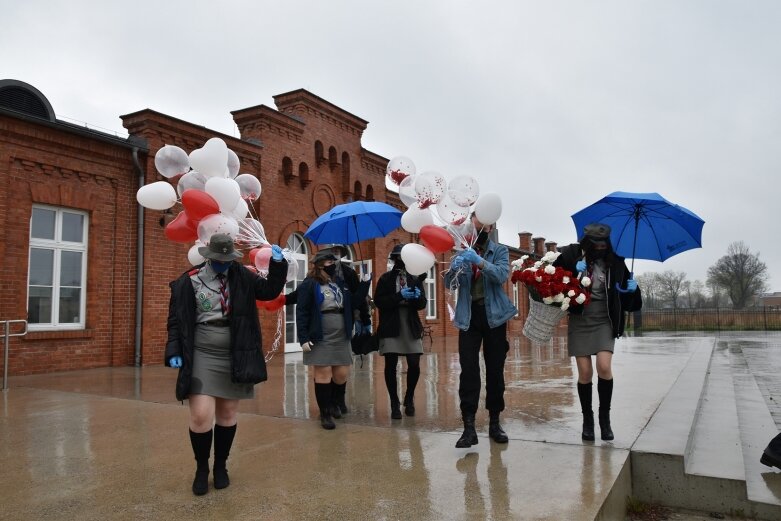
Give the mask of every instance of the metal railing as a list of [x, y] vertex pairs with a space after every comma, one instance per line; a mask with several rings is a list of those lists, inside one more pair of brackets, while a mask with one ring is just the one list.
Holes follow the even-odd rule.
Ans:
[[[4, 334], [3, 377], [2, 391], [7, 391], [8, 385], [9, 337], [22, 336], [27, 335], [27, 320], [5, 320], [0, 322], [3, 326]], [[16, 323], [24, 323], [24, 330], [19, 333], [10, 333], [11, 325]]]
[[646, 331], [684, 331], [688, 330], [701, 331], [746, 331], [751, 330], [768, 331], [781, 330], [781, 309], [774, 307], [760, 307], [747, 309], [715, 308], [644, 309], [639, 312], [630, 314], [631, 318], [631, 328]]

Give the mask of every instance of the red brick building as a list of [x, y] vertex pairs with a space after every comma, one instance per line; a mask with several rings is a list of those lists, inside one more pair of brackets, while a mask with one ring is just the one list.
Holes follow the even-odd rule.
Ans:
[[[231, 112], [242, 136], [236, 138], [148, 109], [120, 116], [130, 137], [120, 137], [60, 121], [44, 95], [24, 82], [0, 80], [0, 224], [3, 236], [0, 247], [8, 275], [0, 279], [0, 320], [28, 319], [29, 334], [10, 340], [9, 373], [17, 375], [106, 366], [161, 363], [166, 337], [165, 326], [169, 294], [168, 283], [188, 268], [187, 245], [171, 242], [164, 237], [164, 226], [176, 213], [145, 210], [136, 203], [135, 194], [139, 186], [164, 179], [154, 168], [154, 155], [164, 144], [176, 145], [189, 152], [218, 135], [241, 159], [241, 173], [251, 173], [262, 182], [262, 194], [254, 208], [265, 228], [268, 241], [299, 250], [302, 260], [318, 249], [302, 237], [311, 221], [334, 205], [351, 200], [378, 200], [404, 209], [396, 194], [386, 190], [384, 181], [387, 158], [363, 148], [360, 140], [368, 122], [303, 89], [274, 96], [276, 108], [260, 105]], [[440, 274], [448, 256], [440, 254], [434, 276], [429, 278], [430, 306], [424, 313], [434, 335], [443, 336], [457, 334], [448, 317], [446, 291]], [[387, 256], [395, 243], [412, 241], [416, 238], [400, 229], [387, 237], [353, 246], [352, 259], [362, 259], [376, 278], [385, 271]], [[511, 260], [525, 253], [541, 254], [556, 246], [525, 231], [519, 234], [519, 248], [511, 247]], [[506, 290], [522, 310], [509, 326], [510, 335], [519, 335], [527, 306], [525, 292], [507, 284]], [[262, 311], [264, 349], [269, 349], [276, 327], [276, 317]], [[289, 349], [295, 349], [293, 315], [286, 314]]]

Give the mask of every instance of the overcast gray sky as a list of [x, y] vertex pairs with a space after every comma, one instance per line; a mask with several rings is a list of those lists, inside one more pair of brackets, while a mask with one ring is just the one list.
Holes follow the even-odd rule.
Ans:
[[47, 96], [57, 114], [123, 133], [118, 115], [149, 108], [229, 134], [238, 135], [228, 111], [264, 103], [273, 107], [273, 95], [302, 87], [369, 121], [362, 145], [386, 157], [404, 155], [413, 159], [419, 171], [434, 170], [446, 176], [473, 175], [483, 191], [502, 193], [504, 211], [498, 224], [502, 241], [517, 246], [517, 231], [528, 231], [563, 244], [577, 240], [570, 215], [613, 191], [656, 192], [704, 218], [703, 248], [686, 252], [664, 262], [637, 261], [635, 272], [685, 270], [690, 280], [705, 280], [707, 268], [726, 252], [729, 242], [743, 240], [769, 266], [771, 290], [781, 291], [781, 241], [776, 240], [781, 146], [781, 2], [773, 0], [498, 1], [230, 1], [34, 1], [0, 0], [0, 77], [29, 82]]

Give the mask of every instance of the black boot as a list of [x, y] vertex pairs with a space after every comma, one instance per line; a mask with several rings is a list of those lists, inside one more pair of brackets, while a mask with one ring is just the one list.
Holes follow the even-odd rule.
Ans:
[[[334, 406], [333, 408], [335, 412], [334, 417], [339, 418], [344, 414], [348, 413], [349, 411], [345, 401], [346, 387], [346, 382], [342, 384], [337, 384], [332, 381], [332, 391]], [[338, 417], [336, 413], [337, 408], [339, 412]]]
[[582, 435], [582, 439], [586, 441], [595, 441], [594, 424], [594, 418], [592, 406], [592, 394], [593, 384], [590, 382], [586, 384], [582, 384], [578, 382], [577, 385], [578, 394], [580, 401], [583, 418]]
[[415, 416], [414, 396], [415, 390], [420, 374], [420, 354], [414, 355], [407, 355], [407, 389], [405, 394], [404, 403], [405, 410], [404, 411], [407, 416]]
[[781, 434], [774, 437], [764, 451], [760, 461], [763, 464], [767, 466], [774, 466], [781, 469]]
[[389, 396], [391, 408], [391, 419], [401, 419], [402, 417], [398, 395], [397, 388], [396, 369], [398, 361], [398, 355], [392, 354], [387, 354], [385, 357], [384, 377]]
[[202, 433], [196, 433], [190, 430], [189, 433], [195, 459], [197, 463], [197, 467], [194, 479], [192, 485], [192, 490], [195, 495], [205, 495], [208, 491], [209, 459], [210, 456], [213, 432], [212, 430]]
[[505, 432], [502, 428], [500, 424], [499, 417], [500, 412], [489, 412], [490, 419], [489, 424], [489, 437], [498, 443], [508, 443], [509, 439]]
[[467, 448], [472, 446], [478, 444], [478, 440], [475, 428], [475, 417], [473, 413], [472, 415], [464, 415], [463, 418], [464, 429], [463, 433], [455, 445], [456, 448]]
[[409, 391], [409, 388], [405, 394], [404, 403], [404, 412], [406, 416], [414, 416], [415, 414], [414, 398], [414, 394]]
[[237, 425], [226, 427], [215, 424], [214, 433], [214, 456], [213, 477], [215, 489], [222, 489], [226, 488], [230, 485], [230, 481], [226, 467], [226, 463], [234, 438], [237, 427]]
[[335, 424], [332, 417], [332, 394], [331, 383], [315, 383], [315, 391], [316, 399], [320, 412], [320, 416], [321, 426], [325, 429], [330, 430], [335, 428]]
[[614, 439], [614, 434], [611, 427], [610, 416], [610, 410], [612, 398], [613, 384], [613, 379], [607, 380], [598, 377], [599, 410], [599, 422], [601, 434], [601, 439], [609, 441]]
[[336, 383], [332, 380], [330, 383], [332, 400], [331, 414], [334, 419], [341, 419], [342, 417], [341, 409], [338, 406], [337, 401], [338, 387]]

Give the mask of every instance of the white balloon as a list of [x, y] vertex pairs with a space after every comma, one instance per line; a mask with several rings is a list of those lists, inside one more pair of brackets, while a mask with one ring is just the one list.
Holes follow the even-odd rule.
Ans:
[[165, 210], [172, 207], [177, 201], [177, 196], [176, 191], [171, 184], [165, 181], [158, 181], [141, 187], [137, 192], [137, 202], [146, 208], [154, 210]]
[[241, 220], [245, 218], [249, 212], [249, 209], [246, 201], [240, 198], [236, 206], [229, 214], [231, 216], [237, 219], [237, 220]]
[[205, 191], [215, 199], [223, 213], [229, 213], [237, 206], [238, 202], [241, 198], [240, 193], [240, 189], [235, 180], [218, 177], [213, 177], [206, 180]]
[[409, 243], [404, 246], [401, 251], [401, 257], [404, 262], [406, 271], [410, 274], [416, 276], [427, 272], [435, 262], [435, 257], [433, 253], [425, 247], [416, 243]]
[[491, 225], [496, 223], [501, 215], [502, 211], [502, 202], [500, 196], [495, 193], [487, 193], [480, 196], [475, 205], [475, 215], [480, 223], [487, 225]]
[[190, 168], [189, 159], [187, 153], [182, 149], [176, 146], [170, 145], [166, 145], [158, 150], [154, 157], [154, 161], [156, 168], [160, 174], [167, 178], [171, 178], [186, 173]]
[[228, 170], [227, 166], [228, 160], [228, 151], [227, 146], [223, 140], [219, 138], [211, 138], [202, 148], [194, 150], [190, 153], [189, 160], [191, 167], [206, 177], [217, 177], [224, 178]]
[[223, 233], [228, 234], [231, 238], [235, 240], [239, 232], [239, 226], [237, 222], [234, 218], [221, 214], [212, 214], [202, 219], [198, 225], [198, 238], [202, 243], [207, 244], [214, 233]]
[[468, 176], [459, 176], [450, 181], [447, 189], [456, 193], [450, 195], [455, 203], [461, 206], [469, 206], [475, 203], [479, 197], [479, 184], [475, 178]]
[[228, 160], [227, 164], [228, 172], [227, 178], [235, 179], [239, 171], [240, 167], [240, 161], [236, 153], [230, 149], [228, 149]]
[[283, 255], [286, 260], [288, 264], [287, 281], [292, 281], [297, 279], [299, 268], [298, 263], [294, 256], [293, 251], [286, 247], [283, 251]]
[[468, 206], [463, 206], [454, 201], [453, 196], [453, 191], [448, 191], [436, 206], [437, 213], [447, 224], [456, 225], [462, 224], [464, 222], [468, 219], [470, 211]]
[[438, 204], [444, 193], [446, 186], [445, 178], [440, 174], [436, 172], [427, 172], [417, 176], [415, 183], [415, 192], [419, 208], [427, 208], [433, 204]]
[[412, 206], [404, 212], [401, 218], [401, 224], [403, 229], [411, 233], [419, 233], [421, 228], [426, 225], [433, 224], [433, 216], [428, 209], [421, 209], [416, 206]]
[[190, 264], [194, 266], [205, 262], [207, 260], [199, 253], [198, 249], [204, 245], [200, 241], [196, 241], [196, 243], [189, 249], [188, 254], [188, 260]]
[[241, 198], [248, 199], [252, 202], [258, 199], [261, 194], [261, 183], [254, 175], [248, 174], [242, 174], [234, 178], [240, 189]]
[[408, 176], [414, 176], [416, 172], [415, 166], [411, 159], [403, 156], [397, 156], [389, 162], [386, 168], [386, 176], [393, 184], [398, 185]]
[[411, 207], [417, 200], [415, 189], [415, 182], [416, 176], [413, 175], [406, 178], [399, 184], [397, 188], [400, 199], [407, 207]]
[[178, 179], [176, 190], [180, 198], [186, 190], [193, 189], [204, 191], [206, 178], [198, 172], [194, 170], [191, 170]]

